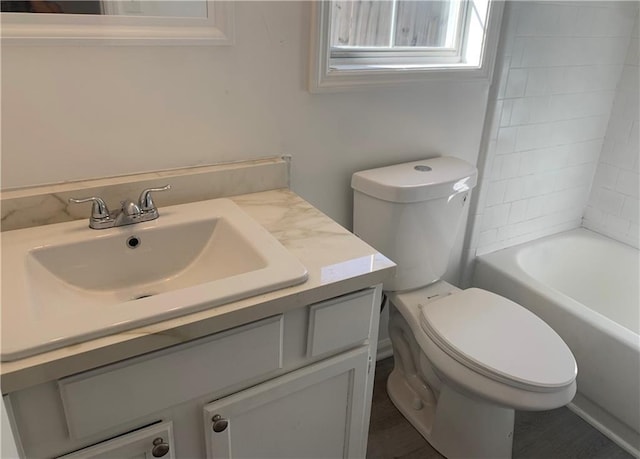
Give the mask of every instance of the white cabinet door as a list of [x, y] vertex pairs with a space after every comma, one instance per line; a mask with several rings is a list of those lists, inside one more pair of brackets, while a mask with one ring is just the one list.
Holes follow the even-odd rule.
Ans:
[[129, 459], [151, 459], [157, 457], [162, 457], [168, 459], [175, 459], [174, 452], [172, 426], [172, 422], [166, 422], [157, 424], [132, 432], [58, 458], [59, 459], [104, 459], [108, 458]]
[[368, 370], [368, 348], [361, 348], [299, 370], [214, 402], [204, 407], [205, 432], [207, 456], [211, 458], [313, 458], [364, 457], [366, 446], [366, 374]]

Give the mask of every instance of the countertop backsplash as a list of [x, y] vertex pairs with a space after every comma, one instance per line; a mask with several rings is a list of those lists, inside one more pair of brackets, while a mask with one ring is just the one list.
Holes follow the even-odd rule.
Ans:
[[6, 231], [86, 218], [88, 220], [91, 210], [91, 203], [77, 204], [69, 204], [67, 199], [100, 196], [111, 210], [117, 207], [119, 202], [126, 199], [137, 200], [142, 189], [170, 184], [171, 190], [155, 194], [154, 198], [161, 212], [162, 207], [190, 202], [270, 190], [288, 187], [288, 162], [280, 156], [260, 159], [215, 165], [186, 168], [99, 179], [55, 184], [3, 191], [0, 195], [1, 203], [1, 230]]

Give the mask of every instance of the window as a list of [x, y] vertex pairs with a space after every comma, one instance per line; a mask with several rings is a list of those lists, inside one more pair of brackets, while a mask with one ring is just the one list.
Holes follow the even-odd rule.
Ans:
[[422, 80], [426, 78], [488, 78], [492, 69], [502, 11], [502, 2], [486, 0], [390, 0], [376, 1], [354, 0], [324, 0], [315, 4], [311, 70], [311, 91], [337, 89], [359, 85], [384, 84], [397, 82]]

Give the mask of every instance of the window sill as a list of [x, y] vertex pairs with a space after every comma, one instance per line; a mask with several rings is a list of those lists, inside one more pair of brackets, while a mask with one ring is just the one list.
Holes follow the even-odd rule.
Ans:
[[471, 80], [488, 81], [490, 77], [490, 72], [487, 66], [480, 68], [476, 66], [450, 66], [446, 67], [417, 65], [413, 66], [401, 65], [378, 65], [374, 66], [342, 65], [330, 68], [311, 82], [309, 90], [313, 93], [336, 92], [362, 88], [398, 85], [409, 83], [443, 80], [456, 81], [467, 81]]

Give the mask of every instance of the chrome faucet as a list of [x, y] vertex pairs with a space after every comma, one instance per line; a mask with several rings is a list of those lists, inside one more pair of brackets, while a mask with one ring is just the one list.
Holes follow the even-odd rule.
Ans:
[[121, 208], [112, 212], [109, 211], [103, 199], [99, 197], [90, 197], [78, 199], [73, 198], [69, 198], [69, 203], [77, 203], [92, 202], [92, 210], [90, 218], [89, 227], [93, 229], [103, 229], [139, 223], [157, 219], [159, 215], [158, 211], [153, 201], [151, 194], [153, 192], [165, 191], [171, 189], [170, 184], [163, 187], [146, 189], [142, 191], [137, 204], [129, 199], [121, 202]]

